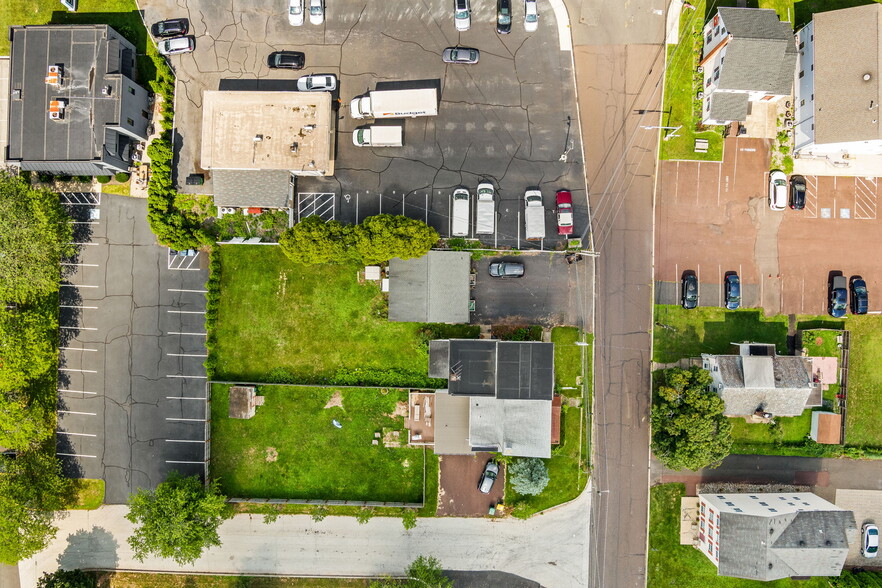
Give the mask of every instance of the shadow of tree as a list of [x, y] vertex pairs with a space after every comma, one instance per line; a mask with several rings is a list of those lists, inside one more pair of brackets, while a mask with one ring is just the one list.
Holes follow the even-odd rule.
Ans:
[[114, 536], [102, 527], [92, 527], [91, 531], [81, 530], [67, 537], [68, 545], [64, 551], [58, 556], [57, 561], [60, 568], [65, 569], [116, 569], [118, 562], [117, 550], [119, 546]]

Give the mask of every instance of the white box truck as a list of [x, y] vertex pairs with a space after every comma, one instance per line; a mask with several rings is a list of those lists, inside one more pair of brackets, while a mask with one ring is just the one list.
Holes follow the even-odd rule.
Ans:
[[475, 233], [481, 235], [490, 234], [494, 234], [495, 218], [495, 195], [493, 185], [488, 182], [480, 182], [477, 187], [476, 222]]
[[387, 126], [369, 125], [371, 126], [360, 127], [354, 130], [352, 138], [354, 145], [360, 147], [366, 146], [377, 147], [400, 147], [404, 144], [402, 140], [403, 134], [403, 126]]
[[350, 104], [350, 113], [352, 117], [357, 119], [370, 118], [388, 118], [430, 116], [436, 116], [438, 112], [438, 100], [436, 88], [421, 89], [376, 91], [354, 98]]
[[542, 240], [545, 236], [545, 210], [543, 204], [541, 192], [538, 190], [527, 190], [525, 193], [525, 211], [524, 215], [525, 221], [525, 236], [526, 240]]
[[458, 188], [454, 190], [452, 198], [452, 213], [451, 234], [455, 237], [464, 237], [469, 235], [470, 219], [470, 195], [467, 189], [463, 188]]

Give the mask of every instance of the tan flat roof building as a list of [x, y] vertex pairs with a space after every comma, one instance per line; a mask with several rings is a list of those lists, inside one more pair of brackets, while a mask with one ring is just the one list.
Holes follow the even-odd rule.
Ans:
[[331, 94], [326, 92], [305, 92], [203, 91], [202, 147], [201, 158], [202, 167], [214, 170], [285, 170], [297, 175], [333, 175], [333, 166], [331, 159]]

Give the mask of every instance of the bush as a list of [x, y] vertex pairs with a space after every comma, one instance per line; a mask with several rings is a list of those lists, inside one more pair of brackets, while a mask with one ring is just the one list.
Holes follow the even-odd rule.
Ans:
[[119, 172], [113, 175], [114, 178], [117, 182], [124, 183], [128, 181], [130, 177], [130, 174], [123, 172]]
[[364, 264], [373, 264], [387, 261], [396, 257], [403, 259], [417, 258], [426, 254], [439, 239], [438, 233], [423, 222], [400, 215], [381, 214], [365, 218], [361, 225], [357, 225], [353, 231], [355, 238], [355, 246]]
[[543, 460], [538, 458], [526, 458], [515, 461], [508, 469], [509, 480], [514, 490], [519, 494], [532, 495], [538, 495], [543, 491], [549, 482], [549, 478], [547, 468]]
[[74, 177], [74, 180], [81, 183], [91, 183], [92, 181], [92, 176], [83, 175], [79, 175]]
[[37, 176], [40, 183], [49, 183], [54, 181], [55, 177], [53, 174], [46, 172], [38, 172]]
[[97, 176], [96, 179], [99, 183], [104, 184], [108, 183], [112, 180], [111, 176], [103, 175], [99, 176]]
[[55, 176], [55, 180], [62, 182], [68, 182], [72, 180], [73, 179], [71, 175], [65, 174], [60, 174], [62, 175], [57, 175]]
[[44, 573], [42, 577], [38, 580], [37, 588], [93, 588], [97, 585], [95, 577], [79, 569], [71, 570], [64, 570], [60, 569], [53, 573]]

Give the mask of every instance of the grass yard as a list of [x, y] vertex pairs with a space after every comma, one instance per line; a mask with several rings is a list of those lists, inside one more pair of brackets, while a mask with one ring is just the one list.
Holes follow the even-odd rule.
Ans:
[[770, 450], [789, 445], [802, 447], [806, 436], [810, 434], [812, 411], [806, 410], [799, 417], [775, 417], [776, 426], [759, 423], [747, 423], [744, 418], [729, 418], [733, 426], [732, 435], [734, 441], [732, 454], [750, 453], [766, 453], [762, 450], [762, 446], [768, 446]]
[[718, 576], [716, 567], [700, 552], [690, 545], [679, 545], [679, 516], [680, 498], [686, 494], [684, 484], [667, 484], [653, 487], [650, 493], [650, 514], [648, 572], [647, 586], [654, 588], [666, 587], [687, 588], [822, 588], [828, 586], [828, 580], [824, 578], [814, 578], [799, 581], [787, 579], [770, 582], [763, 582]]
[[130, 196], [130, 182], [119, 184], [121, 183], [109, 184], [111, 183], [102, 184], [100, 189], [101, 193], [120, 195], [126, 196]]
[[[696, 94], [701, 88], [700, 74], [696, 70], [701, 54], [701, 33], [705, 8], [705, 0], [692, 1], [696, 10], [683, 10], [680, 20], [679, 44], [667, 46], [667, 64], [665, 79], [663, 113], [660, 125], [667, 127], [680, 127], [661, 131], [659, 158], [663, 160], [680, 159], [720, 161], [722, 157], [723, 143], [720, 127], [711, 127], [699, 132], [696, 127], [700, 121], [698, 117], [701, 106], [697, 104]], [[695, 153], [694, 148], [696, 138], [708, 139], [708, 153]]]
[[836, 339], [842, 334], [840, 330], [807, 330], [802, 332], [802, 347], [810, 357], [840, 357], [840, 347]]
[[847, 403], [846, 444], [852, 446], [882, 448], [882, 372], [879, 367], [882, 363], [882, 317], [868, 315], [866, 316], [849, 316], [847, 326], [850, 333], [849, 386]]
[[298, 578], [231, 576], [133, 573], [127, 572], [93, 572], [103, 588], [334, 588], [367, 587], [371, 580], [359, 579], [327, 578]]
[[765, 318], [761, 310], [751, 309], [730, 311], [720, 308], [709, 307], [687, 310], [675, 305], [655, 305], [654, 362], [668, 363], [691, 357], [700, 357], [701, 353], [725, 354], [733, 352], [732, 342], [748, 341], [775, 344], [779, 354], [787, 354], [787, 316]]
[[[298, 266], [285, 257], [279, 247], [263, 246], [227, 245], [215, 249], [221, 261], [220, 296], [217, 319], [213, 332], [212, 356], [216, 379], [226, 380], [313, 383], [323, 382], [352, 383], [342, 375], [364, 374], [364, 380], [380, 385], [426, 386], [428, 363], [427, 345], [419, 338], [420, 324], [389, 322], [386, 318], [386, 304], [377, 283], [357, 283], [356, 274], [359, 268], [356, 264]], [[396, 373], [400, 382], [384, 381], [379, 375], [372, 379], [371, 372]]]
[[[392, 448], [372, 445], [374, 433], [389, 430], [400, 431], [400, 439], [406, 443], [402, 414], [406, 414], [407, 391], [389, 390], [384, 394], [378, 389], [348, 389], [263, 386], [258, 390], [267, 400], [251, 420], [228, 419], [228, 386], [216, 384], [211, 388], [212, 444], [211, 476], [219, 479], [224, 493], [231, 497], [254, 498], [276, 498], [421, 502], [423, 489], [423, 450], [408, 447]], [[343, 425], [338, 429], [331, 422], [335, 419]]]
[[104, 480], [98, 479], [86, 479], [80, 478], [73, 480], [75, 491], [74, 501], [68, 508], [76, 510], [91, 510], [96, 509], [103, 504], [105, 493], [105, 484]]
[[[551, 333], [551, 340], [555, 345], [554, 356], [555, 378], [555, 384], [557, 388], [574, 388], [578, 386], [577, 380], [582, 376], [582, 357], [583, 347], [575, 343], [581, 340], [579, 329], [575, 327], [554, 327]], [[584, 347], [589, 359], [588, 363], [591, 364], [590, 355], [591, 347]], [[592, 334], [587, 335], [589, 344], [594, 339]]]

